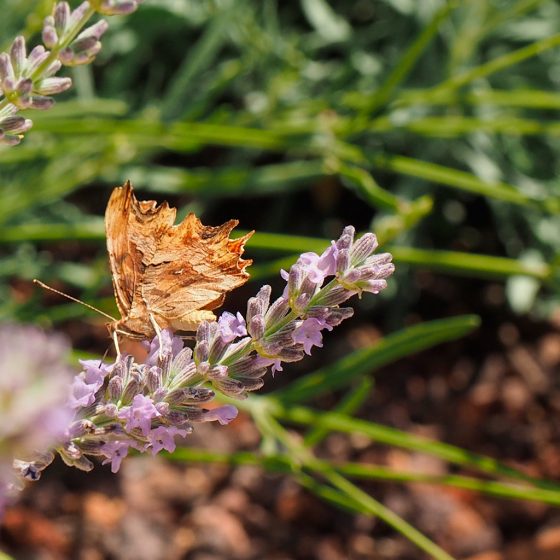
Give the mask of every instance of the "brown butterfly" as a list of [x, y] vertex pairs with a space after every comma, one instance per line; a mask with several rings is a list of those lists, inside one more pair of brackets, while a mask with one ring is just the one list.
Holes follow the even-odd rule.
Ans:
[[223, 303], [226, 293], [246, 282], [250, 276], [245, 269], [253, 261], [241, 259], [245, 244], [253, 232], [235, 240], [229, 239], [230, 232], [239, 222], [232, 219], [218, 227], [204, 226], [192, 212], [182, 222], [175, 226], [176, 210], [164, 202], [158, 206], [156, 201], [138, 201], [128, 180], [124, 186], [115, 188], [110, 196], [105, 215], [107, 246], [116, 300], [122, 318], [110, 324], [111, 330], [133, 338], [152, 338], [160, 328], [187, 331], [195, 330], [201, 321], [216, 319], [212, 311]]

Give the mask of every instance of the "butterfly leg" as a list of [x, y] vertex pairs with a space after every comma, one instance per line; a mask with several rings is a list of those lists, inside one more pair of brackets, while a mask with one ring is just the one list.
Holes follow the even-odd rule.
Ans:
[[117, 360], [119, 360], [121, 356], [120, 348], [118, 340], [118, 336], [116, 328], [115, 330], [113, 330], [112, 336], [116, 351], [117, 355]]
[[164, 359], [163, 358], [163, 352], [162, 348], [163, 346], [163, 342], [161, 330], [161, 327], [160, 327], [152, 314], [153, 313], [149, 313], [150, 322], [151, 322], [153, 326], [157, 336], [159, 345], [158, 355], [160, 360]]

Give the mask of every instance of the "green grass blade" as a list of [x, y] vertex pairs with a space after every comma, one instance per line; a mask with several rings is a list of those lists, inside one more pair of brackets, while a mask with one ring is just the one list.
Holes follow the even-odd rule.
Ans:
[[85, 219], [81, 223], [69, 224], [53, 223], [49, 224], [41, 223], [19, 224], [15, 226], [8, 226], [0, 227], [0, 243], [10, 243], [52, 241], [69, 240], [92, 241], [102, 241], [105, 237], [104, 223], [102, 218], [95, 219], [90, 217]]
[[[491, 475], [508, 477], [530, 483], [542, 488], [560, 490], [560, 484], [531, 477], [492, 458], [476, 454], [449, 444], [431, 440], [389, 427], [331, 412], [317, 412], [301, 406], [293, 406], [285, 407], [277, 400], [268, 399], [270, 413], [283, 420], [306, 426], [321, 426], [331, 431], [347, 433], [359, 433], [365, 435], [378, 443], [420, 452], [435, 456], [452, 463], [471, 468]], [[253, 404], [247, 402], [242, 406], [248, 408]]]
[[469, 276], [488, 279], [502, 279], [517, 275], [528, 276], [544, 281], [550, 280], [554, 274], [551, 266], [545, 263], [531, 262], [487, 255], [448, 251], [428, 250], [406, 247], [391, 246], [384, 248], [393, 254], [396, 263], [401, 263], [464, 276]]
[[240, 1], [235, 1], [230, 7], [219, 12], [210, 21], [201, 38], [194, 45], [190, 45], [188, 51], [184, 50], [185, 54], [183, 63], [176, 72], [163, 99], [162, 108], [162, 115], [164, 120], [170, 120], [180, 115], [188, 103], [189, 91], [195, 88], [195, 81], [197, 76], [211, 66], [218, 52], [227, 38], [227, 30], [234, 20], [236, 10], [240, 8]]
[[325, 175], [324, 163], [318, 160], [302, 160], [258, 167], [238, 166], [227, 166], [219, 168], [201, 168], [189, 169], [159, 166], [142, 166], [125, 168], [119, 173], [120, 181], [130, 179], [136, 187], [164, 193], [190, 193], [202, 199], [214, 198], [226, 196], [252, 196], [257, 195], [284, 194], [296, 188], [308, 187], [313, 181]]
[[352, 507], [365, 514], [379, 518], [402, 535], [435, 560], [455, 560], [436, 544], [407, 522], [391, 510], [364, 492], [340, 474], [334, 471], [320, 472], [332, 484], [340, 491], [332, 491], [330, 487], [319, 483], [302, 473], [295, 477], [309, 489], [318, 495], [345, 508]]
[[429, 116], [407, 121], [400, 124], [395, 124], [390, 117], [383, 117], [372, 122], [367, 128], [373, 132], [388, 132], [398, 129], [403, 129], [413, 133], [429, 137], [440, 138], [455, 138], [481, 132], [496, 134], [516, 136], [539, 136], [558, 137], [560, 133], [560, 122], [554, 120], [543, 122], [537, 120], [522, 118], [506, 115], [493, 115], [491, 119], [487, 118], [468, 117], [456, 115], [448, 115], [444, 116]]
[[523, 206], [534, 206], [536, 202], [520, 192], [514, 187], [505, 183], [488, 183], [469, 173], [448, 167], [403, 156], [379, 156], [374, 159], [374, 165], [378, 168], [414, 177], [446, 186]]
[[[437, 485], [441, 485], [463, 489], [481, 494], [498, 498], [512, 500], [534, 501], [560, 508], [560, 488], [555, 490], [551, 489], [537, 488], [517, 483], [509, 483], [451, 474], [439, 475], [432, 475], [413, 472], [396, 471], [387, 467], [353, 462], [337, 463], [330, 463], [325, 459], [315, 461], [315, 471], [320, 473], [323, 468], [331, 468], [343, 475], [353, 479], [374, 480], [378, 482], [390, 482]], [[194, 462], [223, 464], [233, 466], [247, 465], [252, 466], [258, 466], [269, 472], [290, 474], [294, 472], [291, 461], [282, 454], [272, 455], [262, 455], [250, 452], [221, 453], [210, 450], [186, 447], [177, 449], [173, 454], [166, 454], [167, 458], [173, 461], [189, 463]]]
[[523, 61], [536, 56], [545, 51], [556, 47], [560, 45], [560, 33], [535, 42], [527, 46], [510, 52], [464, 72], [451, 78], [432, 88], [432, 95], [436, 96], [441, 92], [451, 89], [457, 89], [481, 78], [486, 77], [495, 73], [506, 69]]
[[368, 479], [379, 481], [420, 484], [441, 485], [464, 489], [486, 495], [504, 499], [515, 500], [533, 501], [547, 504], [560, 508], [560, 488], [551, 490], [524, 485], [487, 480], [458, 475], [431, 475], [414, 472], [397, 471], [386, 467], [367, 464], [350, 463], [332, 465], [337, 471], [351, 478]]
[[301, 403], [321, 395], [345, 387], [355, 379], [371, 374], [381, 367], [404, 357], [441, 343], [465, 336], [479, 325], [480, 319], [472, 314], [448, 319], [437, 320], [413, 326], [387, 336], [374, 346], [357, 350], [334, 363], [298, 379], [287, 386], [273, 393], [274, 397], [284, 403]]
[[[365, 377], [359, 380], [357, 387], [353, 388], [348, 393], [337, 405], [333, 411], [349, 416], [353, 416], [356, 412], [363, 404], [370, 394], [374, 385], [373, 380], [367, 377]], [[330, 432], [320, 427], [312, 427], [304, 438], [304, 445], [311, 447], [315, 446], [328, 436]]]
[[257, 406], [253, 412], [253, 416], [262, 434], [273, 442], [274, 440], [283, 446], [287, 451], [286, 455], [290, 460], [294, 468], [294, 475], [297, 480], [304, 476], [303, 469], [315, 471], [341, 493], [340, 497], [345, 507], [357, 505], [359, 511], [379, 518], [408, 539], [422, 550], [429, 553], [432, 557], [444, 560], [451, 558], [434, 543], [400, 517], [363, 491], [331, 467], [328, 463], [318, 460], [311, 451], [302, 444], [301, 440], [290, 433], [274, 418], [270, 415], [268, 409]]
[[364, 113], [370, 113], [388, 102], [393, 94], [400, 84], [404, 82], [416, 63], [434, 38], [441, 24], [458, 5], [458, 1], [452, 0], [445, 3], [434, 15], [431, 21], [423, 27], [422, 31], [401, 56], [398, 63], [388, 76], [381, 86], [371, 99], [364, 109]]
[[533, 89], [492, 90], [480, 89], [461, 94], [453, 90], [439, 94], [437, 98], [433, 97], [430, 89], [405, 90], [399, 95], [406, 105], [455, 105], [460, 102], [470, 105], [491, 105], [509, 108], [515, 107], [529, 109], [549, 109], [556, 110], [560, 109], [560, 94], [556, 92]]
[[398, 198], [379, 186], [371, 174], [365, 169], [350, 165], [345, 164], [341, 164], [338, 170], [341, 177], [347, 181], [371, 206], [382, 209], [394, 212], [398, 212], [403, 205]]

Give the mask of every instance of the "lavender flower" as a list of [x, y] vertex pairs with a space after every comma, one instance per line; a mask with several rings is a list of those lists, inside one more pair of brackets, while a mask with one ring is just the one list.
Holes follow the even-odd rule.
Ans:
[[0, 416], [3, 420], [0, 426], [0, 503], [5, 503], [12, 491], [18, 489], [18, 482], [15, 477], [16, 471], [21, 477], [33, 480], [39, 479], [41, 470], [51, 462], [54, 456], [49, 450], [61, 439], [72, 417], [70, 409], [65, 405], [69, 383], [72, 378], [71, 370], [65, 365], [70, 347], [61, 336], [49, 335], [35, 328], [12, 325], [0, 325]]
[[14, 145], [20, 142], [25, 132], [31, 128], [32, 120], [16, 116], [18, 110], [31, 108], [44, 110], [49, 108], [55, 103], [51, 96], [63, 92], [72, 86], [71, 78], [54, 76], [62, 66], [73, 66], [91, 63], [101, 48], [100, 39], [109, 24], [103, 19], [84, 29], [83, 28], [96, 12], [103, 15], [129, 14], [137, 8], [140, 0], [92, 0], [81, 3], [75, 10], [71, 10], [68, 2], [57, 2], [51, 15], [45, 19], [42, 31], [42, 38], [44, 45], [35, 46], [28, 55], [25, 40], [21, 35], [15, 38], [8, 52], [0, 53], [0, 143]]
[[354, 242], [354, 228], [346, 227], [339, 239], [321, 254], [304, 253], [288, 272], [281, 272], [288, 283], [282, 296], [271, 303], [271, 286], [264, 286], [248, 301], [246, 317], [224, 312], [216, 322], [204, 322], [199, 325], [193, 349], [186, 347], [182, 339], [165, 330], [145, 345], [149, 354], [144, 363], [136, 363], [131, 356], [121, 356], [111, 365], [88, 361], [82, 363], [84, 369], [74, 380], [69, 401], [76, 414], [66, 433], [66, 439], [57, 449], [66, 463], [85, 470], [94, 468], [89, 458], [99, 456], [116, 473], [130, 449], [155, 454], [163, 450], [171, 452], [175, 449], [177, 436], [183, 438], [191, 433], [196, 423], [212, 421], [227, 424], [237, 416], [237, 409], [230, 405], [208, 408], [217, 391], [234, 398], [240, 398], [261, 387], [267, 370], [282, 371], [282, 363], [296, 361], [323, 344], [322, 331], [331, 330], [353, 314], [352, 308], [339, 306], [354, 295], [369, 292], [377, 293], [386, 287], [386, 278], [395, 271], [389, 253], [374, 255], [377, 244], [375, 236], [369, 232]]

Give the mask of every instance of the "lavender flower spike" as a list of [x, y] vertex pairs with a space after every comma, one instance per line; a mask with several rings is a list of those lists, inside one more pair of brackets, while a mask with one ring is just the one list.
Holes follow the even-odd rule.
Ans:
[[96, 12], [105, 15], [128, 15], [137, 9], [140, 0], [92, 0], [83, 2], [73, 11], [66, 1], [57, 2], [53, 8], [52, 14], [45, 19], [41, 35], [44, 45], [36, 45], [27, 56], [26, 40], [21, 36], [15, 38], [8, 52], [0, 53], [0, 144], [15, 145], [21, 141], [25, 132], [33, 125], [30, 119], [11, 120], [19, 110], [30, 108], [45, 110], [50, 108], [55, 103], [51, 96], [63, 92], [72, 86], [71, 78], [54, 76], [63, 65], [72, 66], [91, 63], [101, 48], [100, 38], [107, 29], [107, 21], [101, 20], [83, 30], [87, 23]]
[[75, 379], [68, 399], [75, 416], [66, 431], [65, 439], [56, 449], [66, 463], [88, 471], [94, 466], [88, 457], [100, 457], [116, 473], [130, 449], [155, 454], [163, 450], [174, 452], [177, 438], [187, 437], [197, 423], [213, 421], [226, 425], [236, 417], [237, 409], [231, 405], [207, 407], [217, 392], [240, 399], [261, 387], [267, 370], [282, 371], [282, 364], [299, 360], [323, 344], [323, 331], [329, 331], [353, 314], [353, 308], [339, 306], [351, 297], [366, 292], [376, 293], [386, 287], [386, 280], [394, 271], [390, 253], [374, 255], [377, 244], [374, 234], [367, 234], [354, 241], [354, 228], [350, 226], [322, 254], [304, 253], [288, 272], [281, 272], [287, 283], [283, 295], [271, 302], [271, 286], [263, 286], [248, 303], [246, 316], [224, 312], [216, 322], [203, 322], [199, 326], [193, 348], [185, 347], [183, 340], [166, 329], [150, 342], [145, 342], [148, 355], [144, 363], [138, 363], [130, 356], [120, 356], [114, 364], [87, 361], [82, 363], [84, 369]]

